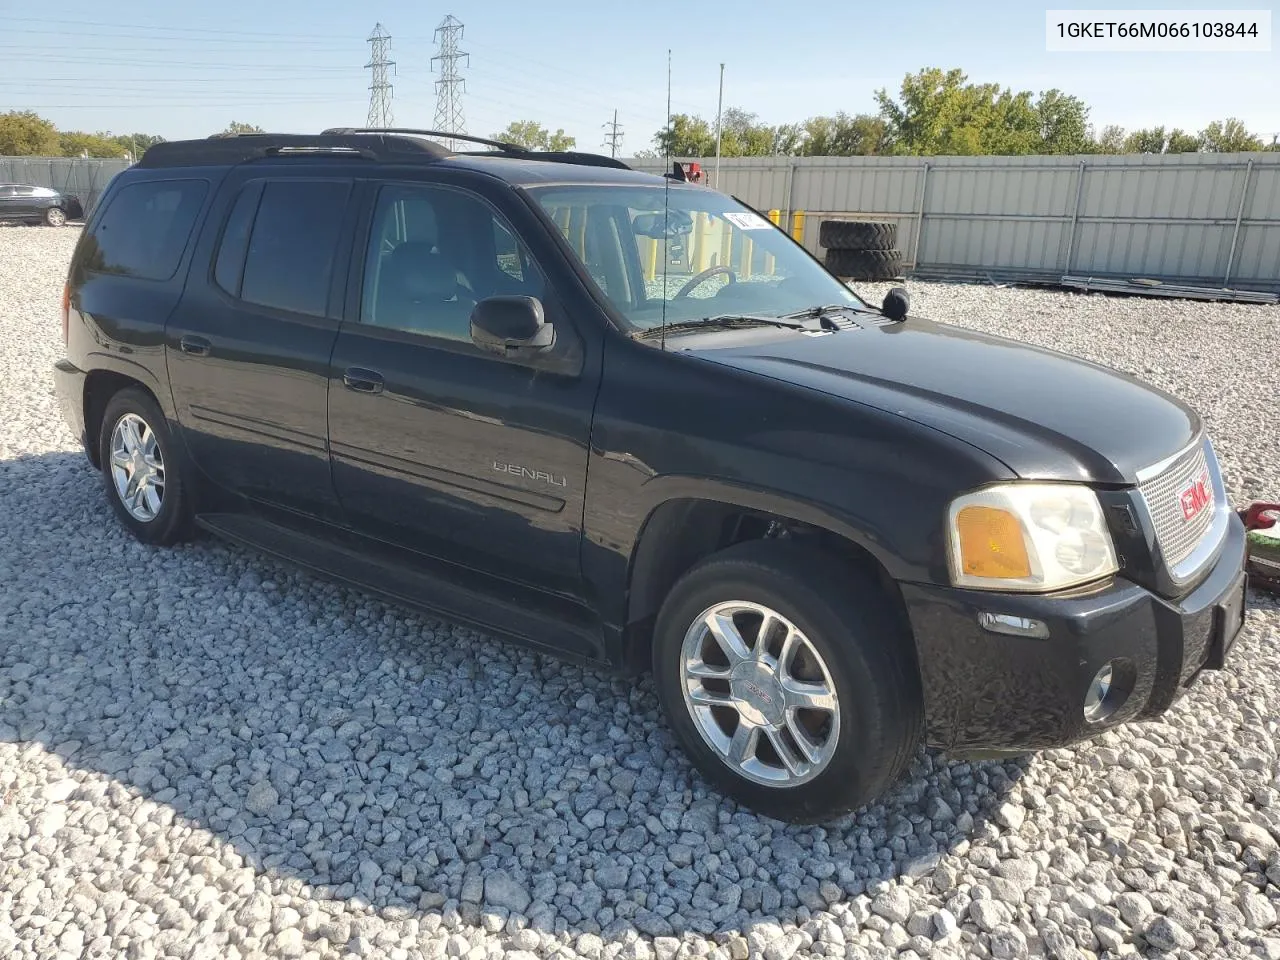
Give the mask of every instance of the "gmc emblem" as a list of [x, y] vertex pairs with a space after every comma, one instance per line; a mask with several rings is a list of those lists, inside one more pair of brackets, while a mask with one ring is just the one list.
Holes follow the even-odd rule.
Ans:
[[1179, 500], [1185, 522], [1188, 522], [1198, 515], [1205, 507], [1211, 504], [1213, 499], [1207, 471], [1179, 494]]

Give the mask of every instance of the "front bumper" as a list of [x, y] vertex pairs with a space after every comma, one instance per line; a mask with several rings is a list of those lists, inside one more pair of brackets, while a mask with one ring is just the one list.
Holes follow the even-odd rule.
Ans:
[[[1243, 622], [1245, 530], [1238, 516], [1232, 515], [1218, 558], [1198, 585], [1179, 600], [1169, 600], [1120, 577], [1099, 591], [1051, 596], [1027, 596], [904, 583], [901, 588], [915, 635], [925, 698], [927, 739], [931, 745], [959, 751], [1019, 751], [1045, 749], [1088, 738], [1127, 721], [1161, 715], [1202, 669], [1219, 669]], [[1084, 713], [1085, 696], [1097, 671], [1118, 658], [1132, 670], [1132, 688], [1124, 702], [1102, 721], [1087, 722]], [[1048, 625], [1048, 639], [1024, 638], [989, 632], [978, 623], [983, 612], [1035, 619]]]
[[84, 391], [86, 379], [86, 373], [67, 360], [63, 359], [54, 363], [54, 385], [64, 419], [73, 433], [77, 437], [84, 448], [87, 456], [92, 460], [85, 424], [84, 409]]

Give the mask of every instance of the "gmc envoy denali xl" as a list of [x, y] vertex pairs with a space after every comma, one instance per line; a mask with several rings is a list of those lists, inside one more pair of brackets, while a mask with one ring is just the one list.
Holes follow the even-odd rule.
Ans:
[[318, 135], [254, 135], [158, 144], [113, 180], [78, 241], [63, 300], [64, 359], [55, 366], [60, 401], [121, 522], [146, 544], [171, 544], [199, 527], [484, 631], [629, 674], [651, 668], [670, 728], [699, 769], [724, 792], [762, 813], [795, 821], [824, 821], [878, 797], [924, 742], [959, 754], [1025, 752], [1070, 743], [1165, 711], [1202, 669], [1220, 669], [1243, 620], [1245, 537], [1199, 416], [1175, 398], [1096, 364], [913, 316], [900, 288], [876, 308], [856, 296], [784, 232], [736, 199], [687, 181], [681, 165], [659, 177], [589, 153], [538, 153], [477, 137], [450, 151], [429, 131], [335, 128]]

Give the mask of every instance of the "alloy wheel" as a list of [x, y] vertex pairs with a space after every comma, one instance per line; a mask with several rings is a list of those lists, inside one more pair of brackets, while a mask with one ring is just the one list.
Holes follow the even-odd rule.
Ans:
[[164, 494], [165, 473], [162, 453], [155, 433], [141, 417], [133, 413], [126, 413], [113, 428], [110, 445], [110, 466], [116, 492], [125, 508], [134, 519], [144, 523], [154, 520], [161, 508]]
[[830, 672], [814, 645], [795, 624], [771, 608], [745, 600], [718, 603], [700, 614], [686, 632], [681, 651], [682, 686], [685, 703], [703, 739], [736, 774], [754, 782], [775, 787], [793, 787], [811, 780], [823, 771], [834, 756], [839, 739], [841, 718], [837, 693]]

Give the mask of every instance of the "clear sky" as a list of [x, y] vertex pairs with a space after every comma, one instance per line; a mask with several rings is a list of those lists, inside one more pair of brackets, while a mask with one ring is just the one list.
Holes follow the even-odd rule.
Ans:
[[[235, 119], [275, 130], [301, 132], [365, 121], [368, 107], [368, 35], [378, 21], [392, 34], [395, 121], [402, 126], [432, 126], [435, 111], [434, 30], [447, 13], [464, 21], [464, 107], [468, 132], [489, 136], [513, 120], [531, 119], [573, 134], [581, 149], [598, 149], [615, 108], [624, 129], [623, 156], [648, 146], [665, 118], [667, 50], [673, 55], [673, 110], [715, 118], [719, 64], [725, 62], [725, 101], [775, 124], [824, 113], [871, 111], [876, 88], [897, 90], [904, 74], [929, 66], [963, 68], [971, 79], [1036, 91], [1056, 87], [1085, 99], [1094, 125], [1181, 127], [1194, 132], [1213, 120], [1235, 115], [1268, 141], [1280, 131], [1280, 48], [1252, 54], [1086, 54], [1045, 52], [1045, 8], [1151, 8], [1148, 4], [934, 0], [698, 3], [553, 0], [537, 3], [496, 0], [452, 5], [403, 0], [334, 4], [309, 0], [229, 0], [194, 5], [166, 0], [122, 0], [118, 2], [0, 0], [0, 109], [35, 109], [65, 129], [155, 132], [170, 139], [214, 133]], [[1272, 3], [1191, 4], [1165, 0], [1161, 8], [1271, 8], [1277, 30], [1280, 22]]]

